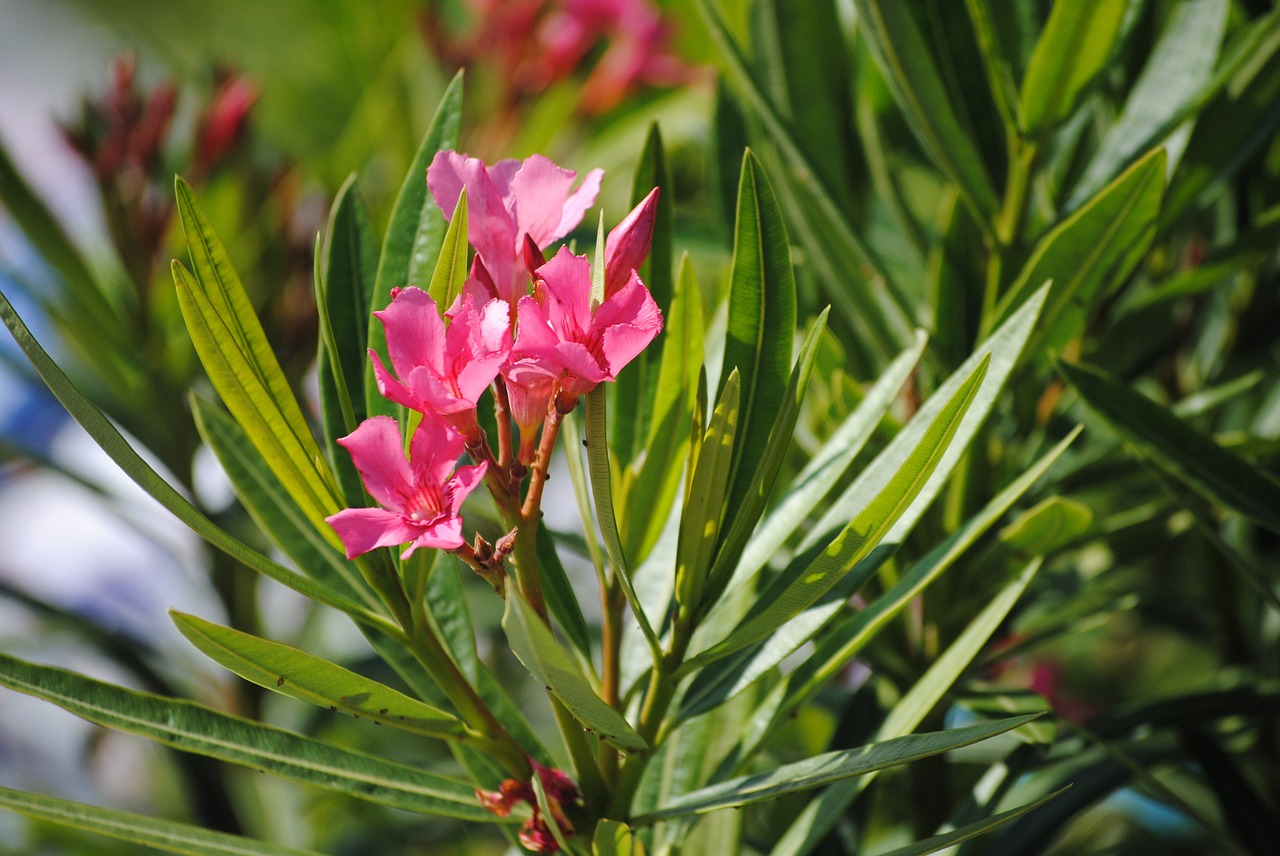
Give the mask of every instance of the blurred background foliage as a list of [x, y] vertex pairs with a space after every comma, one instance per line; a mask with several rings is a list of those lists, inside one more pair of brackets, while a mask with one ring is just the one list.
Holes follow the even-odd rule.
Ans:
[[[74, 380], [234, 533], [266, 544], [226, 495], [199, 482], [199, 439], [186, 412], [186, 390], [201, 381], [168, 284], [167, 263], [182, 247], [172, 212], [172, 173], [192, 179], [255, 298], [294, 384], [307, 389], [316, 347], [310, 251], [335, 189], [354, 171], [379, 231], [442, 91], [458, 66], [468, 70], [462, 149], [490, 160], [541, 152], [575, 169], [606, 168], [601, 203], [611, 223], [626, 209], [635, 162], [652, 121], [661, 126], [676, 214], [675, 249], [691, 251], [712, 313], [724, 279], [743, 146], [757, 150], [788, 217], [804, 318], [833, 305], [791, 466], [797, 472], [921, 327], [930, 345], [886, 423], [835, 489], [844, 488], [931, 391], [1046, 278], [1055, 280], [1049, 312], [951, 486], [871, 587], [881, 592], [1080, 422], [1087, 430], [1052, 473], [879, 638], [787, 733], [798, 752], [858, 745], [1028, 557], [1047, 560], [998, 642], [926, 721], [941, 727], [1000, 711], [1052, 709], [1055, 728], [1039, 741], [884, 775], [840, 812], [813, 853], [874, 853], [1071, 783], [1068, 793], [962, 853], [1270, 853], [1280, 832], [1279, 531], [1280, 363], [1280, 13], [1267, 0], [965, 0], [743, 0], [658, 3], [664, 28], [632, 66], [608, 52], [644, 29], [606, 30], [584, 47], [563, 43], [549, 4], [512, 0], [157, 3], [4, 0], [30, 21], [46, 14], [133, 58], [90, 70], [84, 105], [61, 104], [57, 117], [83, 156], [78, 182], [93, 187], [103, 207], [97, 235], [69, 234], [30, 189], [41, 163], [0, 159], [0, 228], [20, 251], [0, 258], [0, 277], [42, 315]], [[482, 834], [251, 777], [153, 748], [116, 760], [111, 738], [83, 729], [73, 733], [75, 762], [94, 769], [95, 799], [353, 854], [375, 829], [380, 853], [500, 853], [502, 845]], [[15, 553], [0, 577], [25, 652], [66, 631], [111, 675], [158, 692], [189, 693], [335, 740], [398, 752], [387, 736], [264, 701], [252, 687], [207, 675], [146, 631], [128, 632], [93, 599], [42, 593]], [[229, 620], [373, 670], [377, 661], [343, 628], [257, 587], [223, 555], [191, 547], [181, 561], [206, 575]], [[37, 473], [56, 471], [151, 538], [164, 541], [91, 472], [48, 445], [49, 427], [27, 415], [4, 439], [6, 494], [21, 496]], [[0, 853], [115, 852], [60, 830], [6, 822]], [[743, 812], [742, 852], [770, 852], [804, 803]], [[5, 782], [85, 797], [84, 788], [27, 779], [22, 735], [0, 731]]]

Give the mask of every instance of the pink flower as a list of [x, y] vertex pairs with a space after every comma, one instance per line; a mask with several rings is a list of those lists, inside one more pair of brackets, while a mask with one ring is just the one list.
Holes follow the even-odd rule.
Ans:
[[466, 186], [468, 203], [468, 236], [500, 298], [513, 305], [526, 291], [526, 273], [520, 263], [526, 233], [541, 249], [561, 238], [578, 225], [598, 194], [603, 170], [591, 170], [576, 191], [572, 189], [577, 172], [560, 168], [543, 155], [534, 155], [523, 161], [505, 160], [488, 167], [480, 160], [451, 151], [440, 151], [428, 169], [428, 188], [446, 219], [452, 218], [461, 189]]
[[453, 470], [464, 446], [463, 438], [442, 420], [430, 414], [424, 417], [411, 441], [408, 461], [397, 421], [387, 416], [371, 417], [338, 443], [348, 450], [369, 494], [383, 507], [379, 508], [346, 509], [326, 518], [344, 544], [349, 559], [380, 547], [409, 543], [401, 558], [407, 558], [419, 547], [454, 549], [463, 546], [462, 522], [458, 514], [464, 499], [479, 484], [487, 468], [486, 462]]
[[[532, 806], [532, 816], [523, 824], [518, 836], [523, 846], [536, 853], [557, 853], [560, 849], [538, 803], [531, 783], [508, 779], [502, 782], [498, 791], [487, 791], [477, 788], [476, 794], [482, 806], [501, 818], [506, 818], [519, 803], [524, 802]], [[545, 767], [530, 758], [530, 764], [542, 783], [549, 808], [562, 834], [567, 837], [575, 836], [575, 830], [563, 809], [563, 805], [579, 803], [581, 795], [575, 783], [562, 770]]]
[[608, 234], [605, 245], [605, 295], [606, 299], [627, 284], [630, 276], [642, 266], [650, 251], [655, 225], [660, 190], [656, 187]]
[[519, 322], [513, 359], [530, 358], [542, 372], [561, 380], [561, 390], [574, 398], [591, 390], [598, 382], [615, 380], [617, 373], [649, 344], [662, 329], [661, 312], [633, 269], [624, 284], [593, 310], [590, 305], [591, 267], [585, 256], [575, 256], [563, 247], [555, 257], [538, 269], [535, 296], [521, 298], [518, 309]]
[[422, 413], [437, 413], [469, 439], [477, 435], [476, 403], [508, 358], [512, 345], [508, 304], [494, 299], [479, 308], [471, 294], [464, 294], [453, 307], [447, 329], [434, 300], [420, 288], [394, 289], [392, 302], [387, 308], [373, 314], [384, 324], [390, 360], [398, 378], [389, 373], [375, 352], [370, 350], [379, 391], [390, 400]]

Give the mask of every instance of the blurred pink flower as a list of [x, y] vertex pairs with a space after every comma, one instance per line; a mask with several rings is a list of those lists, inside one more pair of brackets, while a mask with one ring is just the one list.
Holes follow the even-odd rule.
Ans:
[[384, 325], [389, 356], [397, 378], [390, 373], [372, 348], [370, 354], [379, 391], [387, 398], [410, 409], [442, 417], [468, 440], [477, 436], [476, 403], [507, 361], [512, 345], [508, 304], [495, 299], [479, 306], [471, 294], [462, 295], [451, 310], [447, 328], [431, 295], [418, 288], [393, 289], [393, 301], [386, 309], [373, 313]]
[[349, 452], [368, 492], [382, 508], [346, 509], [326, 518], [344, 544], [348, 559], [381, 547], [409, 543], [401, 558], [408, 558], [418, 547], [455, 549], [464, 545], [459, 511], [466, 496], [479, 484], [487, 469], [486, 463], [454, 469], [464, 444], [462, 437], [438, 417], [425, 415], [410, 443], [409, 456], [406, 461], [403, 441], [396, 419], [379, 415], [365, 420], [353, 433], [337, 441]]
[[[526, 293], [527, 272], [520, 263], [526, 234], [540, 249], [565, 236], [582, 221], [585, 211], [594, 204], [603, 174], [599, 168], [588, 173], [577, 190], [572, 189], [577, 172], [561, 168], [542, 155], [534, 155], [521, 162], [510, 158], [488, 167], [480, 160], [451, 151], [440, 151], [428, 169], [428, 187], [445, 218], [451, 221], [461, 189], [467, 187], [469, 243], [475, 248], [486, 276], [496, 290], [495, 296], [513, 305]], [[478, 274], [477, 279], [484, 283], [485, 277]]]
[[660, 309], [633, 269], [624, 284], [594, 309], [590, 306], [591, 280], [590, 264], [585, 256], [575, 256], [563, 247], [556, 256], [537, 270], [534, 296], [521, 298], [518, 308], [518, 331], [512, 359], [531, 358], [538, 370], [560, 379], [562, 391], [574, 398], [591, 390], [600, 382], [614, 380], [621, 368], [639, 354], [663, 328]]
[[[560, 848], [537, 802], [535, 791], [530, 783], [507, 779], [502, 782], [498, 791], [477, 790], [476, 794], [482, 806], [501, 818], [507, 817], [518, 803], [525, 802], [533, 808], [532, 816], [523, 824], [518, 836], [522, 845], [535, 853], [557, 853]], [[582, 797], [575, 783], [561, 770], [543, 766], [530, 758], [530, 764], [542, 783], [549, 808], [562, 834], [567, 837], [575, 836], [575, 830], [562, 806], [579, 802]]]

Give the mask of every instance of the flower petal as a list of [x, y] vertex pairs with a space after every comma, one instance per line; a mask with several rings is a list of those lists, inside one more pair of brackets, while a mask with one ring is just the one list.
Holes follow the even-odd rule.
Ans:
[[380, 547], [397, 545], [413, 540], [420, 535], [419, 527], [410, 526], [398, 513], [381, 508], [364, 508], [360, 509], [345, 509], [325, 519], [343, 542], [347, 557], [351, 559]]
[[403, 452], [403, 442], [397, 421], [389, 416], [375, 416], [365, 420], [349, 435], [336, 441], [351, 454], [353, 463], [360, 475], [369, 494], [382, 506], [398, 512], [405, 508], [405, 501], [413, 489], [413, 481], [409, 464]]
[[[525, 160], [511, 182], [511, 198], [516, 228], [516, 239], [527, 233], [539, 247], [545, 247], [569, 230], [559, 231], [566, 218], [565, 210], [576, 175], [575, 171], [563, 169], [544, 156], [535, 154]], [[598, 179], [597, 190], [590, 193], [590, 198], [577, 210], [577, 218], [569, 225], [570, 229], [578, 223], [598, 192]]]
[[649, 253], [653, 236], [660, 190], [656, 186], [609, 234], [606, 241], [605, 261], [606, 265], [605, 282], [605, 295], [607, 299], [627, 284], [631, 271], [640, 269]]
[[436, 303], [427, 292], [415, 287], [400, 289], [387, 308], [373, 313], [382, 323], [386, 333], [387, 349], [394, 369], [401, 378], [406, 378], [415, 367], [425, 365], [441, 371], [445, 342], [445, 327]]

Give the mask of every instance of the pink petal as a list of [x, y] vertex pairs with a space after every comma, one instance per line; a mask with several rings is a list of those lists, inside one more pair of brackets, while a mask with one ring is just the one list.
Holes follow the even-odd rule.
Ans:
[[525, 355], [531, 355], [552, 352], [561, 339], [552, 328], [541, 306], [531, 297], [526, 296], [521, 299], [518, 305], [518, 322], [516, 340], [512, 353], [513, 359], [519, 359]]
[[[538, 277], [548, 293], [559, 306], [547, 306], [549, 320], [562, 339], [580, 339], [591, 327], [590, 295], [592, 286], [590, 263], [585, 256], [575, 256], [566, 247], [562, 247], [555, 256], [538, 270]], [[558, 309], [564, 313], [564, 317], [559, 316]]]
[[524, 358], [513, 363], [504, 371], [512, 415], [522, 433], [533, 431], [543, 423], [560, 370], [558, 366], [549, 365], [536, 358]]
[[410, 526], [398, 513], [381, 508], [364, 508], [360, 509], [345, 509], [326, 519], [339, 537], [345, 547], [347, 558], [351, 559], [380, 547], [398, 545], [414, 539], [419, 535], [419, 527]]
[[428, 365], [440, 371], [445, 344], [445, 326], [435, 302], [427, 292], [415, 287], [401, 289], [387, 308], [373, 313], [383, 324], [386, 334], [388, 352], [395, 372], [404, 379], [417, 366]]
[[630, 272], [641, 267], [648, 255], [652, 241], [659, 197], [659, 188], [655, 188], [609, 233], [606, 243], [605, 259], [606, 263], [605, 292], [606, 299], [620, 289], [627, 283]]
[[563, 342], [556, 348], [556, 358], [565, 371], [565, 375], [562, 384], [568, 391], [576, 395], [580, 395], [588, 391], [600, 382], [614, 379], [612, 375], [601, 366], [599, 360], [585, 345], [575, 342]]
[[438, 206], [448, 219], [452, 217], [458, 196], [463, 186], [467, 188], [468, 206], [468, 237], [471, 244], [485, 260], [485, 264], [497, 283], [501, 283], [511, 264], [509, 257], [513, 255], [516, 241], [515, 226], [507, 205], [482, 161], [450, 151], [437, 152], [428, 171], [428, 186]]
[[[415, 410], [420, 409], [422, 405], [419, 397], [406, 385], [400, 381], [386, 369], [380, 358], [374, 350], [370, 348], [369, 352], [378, 390], [386, 398], [407, 408]], [[410, 372], [408, 376], [411, 380], [414, 374]], [[426, 372], [431, 369], [421, 369]]]
[[398, 422], [389, 416], [376, 416], [367, 419], [349, 435], [336, 441], [350, 453], [354, 465], [361, 476], [367, 491], [379, 504], [394, 511], [401, 511], [404, 507], [405, 499], [413, 489], [413, 481], [409, 464], [405, 457]]
[[[558, 231], [565, 217], [565, 208], [576, 175], [574, 171], [561, 168], [544, 156], [535, 154], [526, 159], [511, 181], [511, 194], [518, 241], [524, 233], [528, 233], [539, 247], [545, 247], [568, 231]], [[569, 227], [576, 226], [588, 206], [594, 202], [595, 193], [591, 193], [591, 198], [580, 210], [577, 217]]]
[[487, 462], [481, 462], [475, 465], [460, 467], [450, 481], [452, 489], [452, 501], [450, 510], [454, 516], [458, 514], [465, 499], [482, 481], [487, 470]]
[[408, 559], [417, 548], [434, 548], [450, 550], [460, 547], [466, 542], [462, 535], [462, 520], [457, 517], [451, 517], [431, 524], [420, 529], [420, 534], [413, 540], [402, 554], [401, 559]]
[[441, 488], [449, 478], [465, 445], [464, 439], [447, 422], [434, 412], [424, 414], [410, 442], [409, 459], [414, 477], [414, 485], [420, 490], [425, 485]]
[[555, 239], [565, 236], [581, 222], [587, 210], [594, 204], [599, 192], [604, 172], [600, 169], [593, 169], [585, 177], [581, 186], [565, 202], [561, 219], [555, 231]]

